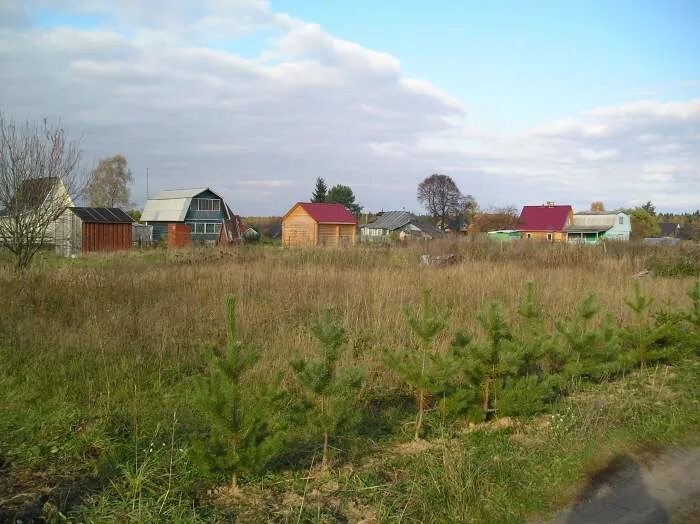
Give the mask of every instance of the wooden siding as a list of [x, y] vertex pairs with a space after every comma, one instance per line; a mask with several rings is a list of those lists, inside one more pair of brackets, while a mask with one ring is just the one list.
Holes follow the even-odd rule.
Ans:
[[316, 242], [318, 225], [301, 206], [296, 206], [287, 216], [283, 218], [282, 227], [282, 242], [284, 247], [307, 247], [316, 245]]
[[97, 251], [113, 251], [130, 249], [132, 244], [132, 227], [130, 223], [88, 223], [82, 222], [82, 253]]
[[294, 209], [283, 218], [282, 227], [282, 242], [284, 247], [308, 247], [312, 246], [335, 247], [344, 247], [354, 245], [357, 240], [357, 230], [355, 224], [335, 224], [317, 223], [302, 207], [297, 205]]
[[[521, 231], [521, 238], [524, 239], [543, 241], [562, 242], [566, 241], [566, 233], [557, 231], [552, 232], [534, 231]], [[547, 238], [549, 234], [553, 235], [551, 239]]]

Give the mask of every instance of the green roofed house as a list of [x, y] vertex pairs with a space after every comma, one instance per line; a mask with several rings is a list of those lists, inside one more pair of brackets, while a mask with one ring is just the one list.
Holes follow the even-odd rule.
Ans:
[[512, 241], [520, 239], [521, 235], [520, 230], [496, 230], [487, 232], [486, 238], [489, 240], [500, 241]]
[[228, 243], [242, 240], [243, 226], [239, 216], [233, 214], [230, 208], [218, 194], [208, 188], [195, 188], [191, 189], [164, 190], [154, 197], [148, 199], [145, 206], [140, 220], [153, 227], [153, 241], [158, 242], [168, 237], [168, 224], [185, 224], [189, 226], [192, 243], [201, 243], [214, 244], [222, 242]]
[[566, 227], [564, 231], [568, 242], [577, 243], [594, 244], [602, 240], [629, 241], [631, 229], [630, 217], [622, 212], [619, 211], [615, 212], [582, 212], [574, 214], [572, 223]]

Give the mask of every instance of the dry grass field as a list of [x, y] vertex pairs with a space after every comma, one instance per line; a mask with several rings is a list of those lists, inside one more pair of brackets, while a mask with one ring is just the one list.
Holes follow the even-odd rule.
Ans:
[[[347, 250], [283, 250], [275, 246], [249, 246], [232, 249], [155, 250], [62, 260], [46, 255], [21, 279], [8, 267], [0, 268], [3, 310], [0, 320], [0, 469], [0, 515], [70, 515], [81, 519], [128, 521], [186, 521], [226, 519], [238, 514], [241, 521], [414, 521], [429, 520], [518, 521], [531, 513], [556, 508], [558, 493], [570, 498], [589, 467], [616, 446], [635, 446], [634, 431], [642, 441], [682, 442], [698, 430], [698, 416], [687, 416], [697, 402], [698, 371], [696, 362], [680, 371], [663, 368], [645, 369], [643, 379], [604, 386], [633, 390], [624, 400], [629, 409], [620, 419], [619, 406], [602, 396], [609, 409], [589, 437], [581, 423], [571, 429], [576, 445], [562, 434], [542, 436], [524, 422], [448, 439], [439, 420], [433, 421], [425, 451], [403, 453], [396, 444], [410, 440], [411, 413], [400, 384], [382, 363], [381, 350], [412, 345], [403, 310], [419, 303], [422, 290], [431, 289], [437, 306], [448, 311], [450, 330], [439, 338], [437, 351], [443, 351], [453, 330], [464, 329], [481, 337], [475, 315], [493, 300], [502, 304], [509, 322], [517, 326], [515, 311], [530, 280], [545, 312], [544, 325], [570, 317], [583, 296], [592, 292], [619, 325], [634, 321], [624, 299], [632, 294], [635, 274], [649, 268], [656, 272], [639, 279], [644, 291], [654, 296], [654, 307], [686, 309], [699, 258], [696, 247], [681, 252], [633, 245], [583, 246], [519, 243], [498, 245], [463, 241], [446, 241], [405, 247], [361, 247]], [[187, 461], [188, 442], [200, 421], [189, 397], [198, 377], [205, 372], [210, 349], [224, 344], [223, 299], [228, 293], [237, 297], [239, 334], [262, 355], [252, 374], [261, 381], [278, 371], [290, 382], [290, 357], [310, 355], [314, 345], [308, 326], [326, 306], [332, 307], [350, 337], [344, 359], [368, 370], [362, 397], [375, 405], [390, 405], [381, 420], [365, 420], [364, 436], [337, 441], [335, 468], [322, 479], [308, 480], [308, 458], [318, 451], [304, 446], [264, 479], [252, 479], [247, 506], [218, 502]], [[459, 262], [449, 267], [419, 267], [421, 253], [461, 255]], [[531, 487], [509, 501], [506, 495], [524, 480], [515, 475], [515, 464], [533, 469]], [[552, 409], [574, 409], [579, 422], [589, 423], [589, 414], [575, 396]], [[685, 398], [672, 409], [652, 403], [679, 395]], [[571, 454], [553, 458], [548, 468], [531, 464], [570, 448]], [[499, 454], [516, 462], [487, 467]]]

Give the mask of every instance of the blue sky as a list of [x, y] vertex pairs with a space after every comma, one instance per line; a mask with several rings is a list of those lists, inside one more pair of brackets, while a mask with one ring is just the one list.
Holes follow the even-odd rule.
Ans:
[[[538, 121], [562, 118], [600, 105], [611, 105], [642, 97], [665, 99], [698, 94], [700, 78], [700, 1], [500, 1], [489, 2], [408, 0], [384, 2], [363, 1], [331, 2], [296, 0], [272, 0], [272, 7], [320, 25], [336, 36], [361, 43], [370, 48], [388, 52], [401, 59], [402, 69], [409, 75], [427, 78], [443, 89], [467, 102], [471, 116], [479, 124], [494, 130], [508, 131], [521, 129]], [[683, 84], [694, 80], [692, 87]]]
[[434, 171], [448, 174], [484, 207], [558, 201], [586, 209], [592, 200], [603, 200], [609, 207], [632, 206], [652, 199], [661, 210], [696, 209], [700, 203], [700, 8], [700, 2], [477, 2], [245, 0], [74, 0], [6, 0], [0, 4], [0, 63], [5, 79], [0, 95], [0, 110], [12, 119], [60, 121], [81, 142], [86, 170], [104, 156], [124, 153], [134, 174], [133, 201], [140, 206], [145, 200], [145, 170], [149, 169], [151, 190], [208, 185], [222, 193], [236, 211], [248, 215], [281, 215], [294, 201], [308, 199], [315, 177], [350, 185], [366, 210], [417, 209], [416, 184]]

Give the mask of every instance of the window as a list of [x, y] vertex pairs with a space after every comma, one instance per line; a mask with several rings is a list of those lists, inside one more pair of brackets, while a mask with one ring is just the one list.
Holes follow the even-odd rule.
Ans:
[[527, 233], [526, 236], [527, 239], [531, 239], [532, 238], [532, 234], [531, 233]]
[[552, 233], [547, 233], [547, 240], [550, 240], [551, 241], [553, 237], [552, 238]]
[[219, 211], [221, 202], [219, 199], [200, 198], [196, 200], [196, 204], [194, 208], [199, 211]]
[[187, 223], [190, 227], [192, 233], [197, 234], [219, 234], [221, 227], [221, 223], [214, 223], [196, 222], [194, 223]]
[[620, 225], [624, 224], [624, 216], [620, 215], [618, 218], [618, 222]]

